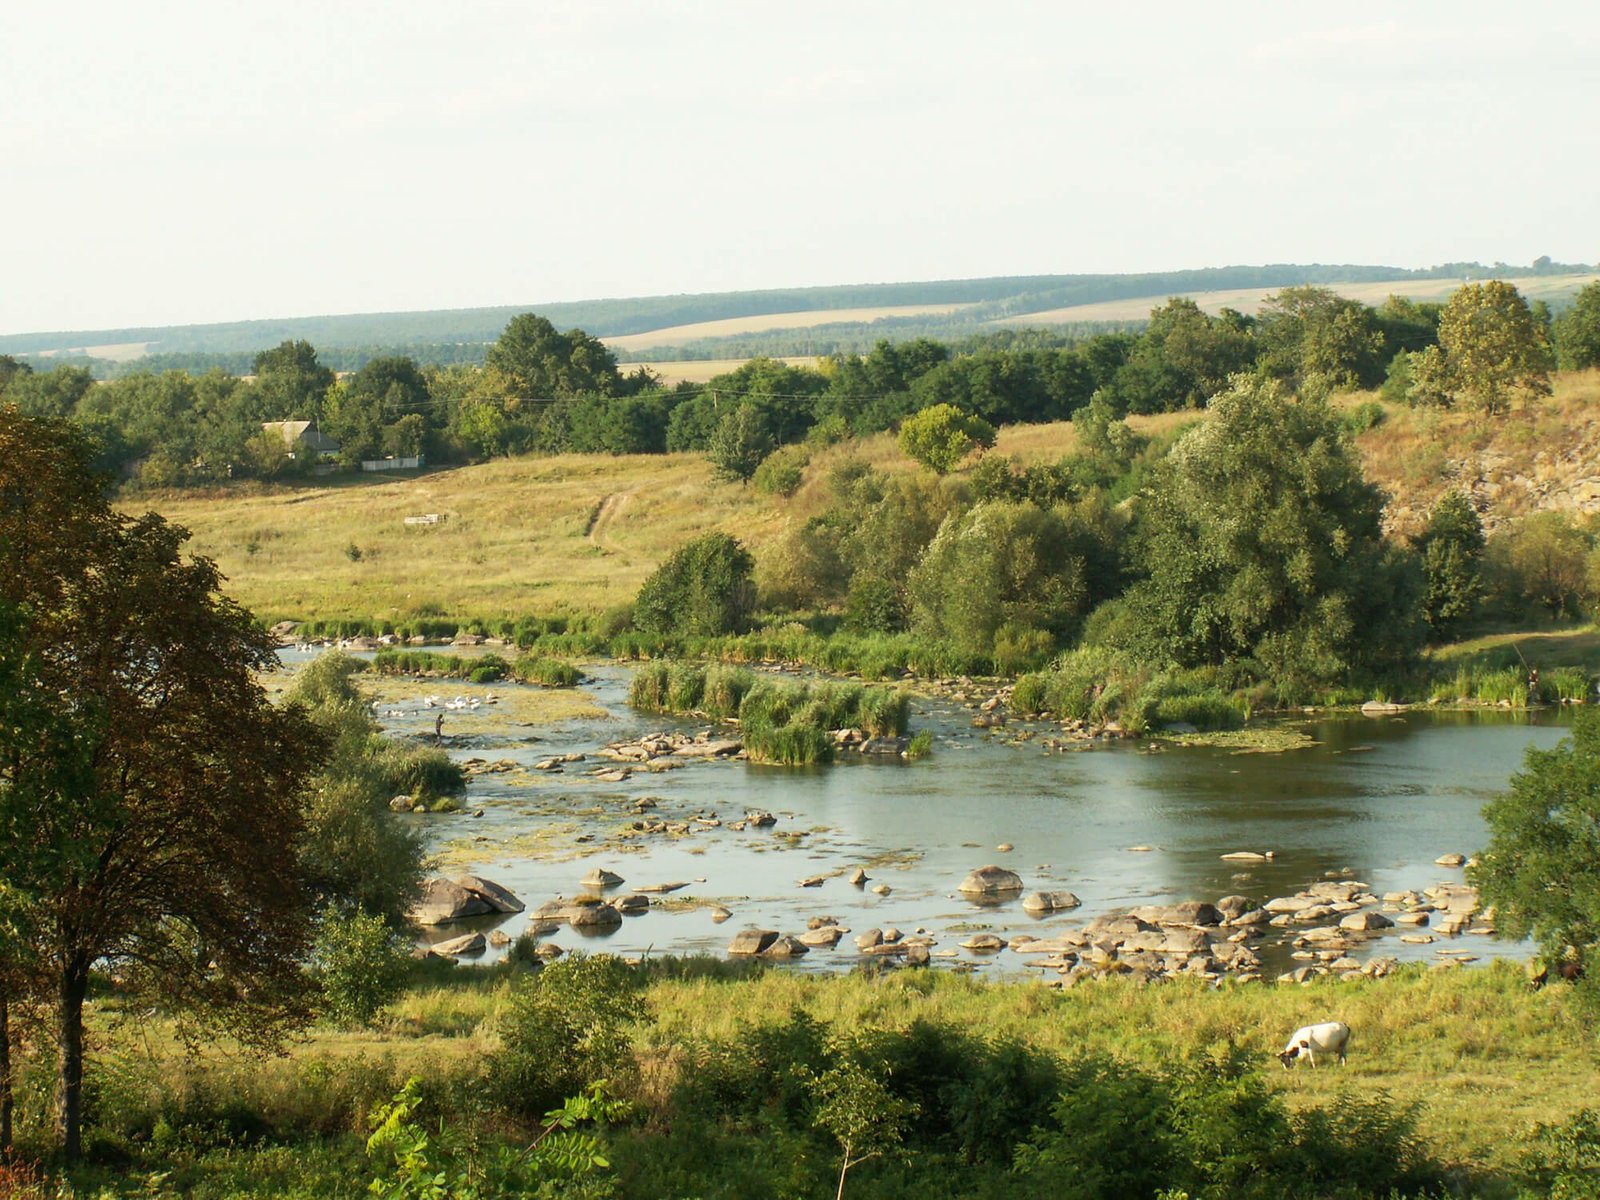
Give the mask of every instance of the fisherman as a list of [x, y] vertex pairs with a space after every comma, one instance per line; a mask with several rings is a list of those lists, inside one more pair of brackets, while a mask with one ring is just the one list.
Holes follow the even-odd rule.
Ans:
[[1537, 667], [1530, 667], [1527, 684], [1528, 688], [1528, 703], [1531, 707], [1539, 702], [1540, 694], [1540, 677]]
[[442, 712], [436, 715], [435, 724], [435, 737], [436, 743], [442, 743], [442, 728], [444, 717]]

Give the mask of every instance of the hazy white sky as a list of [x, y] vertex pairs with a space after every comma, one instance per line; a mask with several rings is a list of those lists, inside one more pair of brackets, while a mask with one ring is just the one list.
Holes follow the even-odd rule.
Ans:
[[8, 0], [0, 9], [0, 333], [218, 321], [258, 317], [514, 304], [662, 293], [1012, 274], [1139, 271], [1282, 261], [1427, 265], [1450, 260], [1600, 260], [1600, 10], [1587, 3], [1096, 3], [844, 2], [570, 3], [539, 0], [361, 3]]

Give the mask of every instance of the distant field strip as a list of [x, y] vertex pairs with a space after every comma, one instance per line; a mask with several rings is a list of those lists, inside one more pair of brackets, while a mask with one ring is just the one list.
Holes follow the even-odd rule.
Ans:
[[[992, 324], [1029, 326], [1096, 321], [1138, 321], [1148, 319], [1151, 309], [1160, 306], [1169, 297], [1161, 295], [1065, 307], [1001, 319]], [[1431, 279], [1318, 285], [1371, 306], [1380, 306], [1389, 295], [1397, 295], [1420, 301], [1442, 301], [1463, 284], [1459, 279]], [[1529, 300], [1543, 299], [1549, 301], [1565, 298], [1588, 284], [1600, 280], [1600, 274], [1516, 277], [1507, 279]], [[1188, 294], [1203, 310], [1215, 314], [1225, 307], [1248, 313], [1258, 312], [1265, 298], [1282, 290], [1279, 286], [1194, 293]]]
[[[669, 361], [623, 364], [622, 369], [626, 374], [640, 367], [645, 368], [661, 378], [664, 383], [672, 385], [682, 382], [704, 383], [717, 376], [732, 372], [749, 360], [745, 358], [731, 358], [682, 361]], [[817, 366], [817, 358], [809, 356], [779, 358], [775, 360], [793, 367], [811, 368]]]
[[632, 352], [658, 346], [675, 345], [698, 340], [777, 330], [806, 328], [839, 323], [866, 323], [885, 318], [949, 314], [973, 306], [959, 303], [892, 306], [867, 308], [829, 309], [756, 315], [674, 326], [646, 332], [603, 338], [606, 344], [617, 350]]

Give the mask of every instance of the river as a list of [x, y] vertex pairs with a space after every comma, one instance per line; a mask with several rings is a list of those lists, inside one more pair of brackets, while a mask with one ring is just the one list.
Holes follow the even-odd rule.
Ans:
[[[445, 874], [478, 873], [509, 887], [532, 907], [584, 891], [578, 881], [595, 866], [624, 876], [615, 896], [646, 884], [688, 883], [608, 934], [590, 938], [565, 927], [550, 938], [564, 947], [626, 954], [724, 952], [734, 932], [750, 925], [799, 934], [812, 916], [831, 915], [858, 932], [874, 926], [927, 931], [947, 950], [973, 931], [1048, 936], [1052, 930], [1133, 905], [1240, 894], [1260, 902], [1336, 873], [1364, 881], [1378, 894], [1462, 879], [1462, 871], [1434, 865], [1440, 853], [1477, 851], [1487, 838], [1480, 810], [1520, 765], [1526, 746], [1551, 747], [1564, 735], [1562, 712], [1418, 711], [1386, 716], [1321, 715], [1290, 723], [1310, 734], [1315, 744], [1279, 753], [1240, 753], [1212, 747], [1150, 749], [1149, 743], [1123, 742], [1061, 752], [1014, 739], [1022, 724], [998, 733], [971, 728], [971, 712], [945, 700], [916, 700], [912, 726], [935, 731], [935, 752], [917, 762], [844, 760], [832, 766], [796, 769], [701, 761], [608, 784], [592, 779], [601, 745], [662, 729], [698, 729], [702, 725], [635, 713], [626, 707], [627, 668], [601, 666], [585, 688], [608, 715], [533, 729], [495, 729], [490, 707], [449, 714], [451, 755], [502, 765], [471, 780], [463, 814], [417, 816]], [[1020, 873], [1026, 890], [1070, 890], [1083, 901], [1079, 909], [1036, 919], [1014, 902], [995, 908], [968, 903], [956, 889], [969, 870], [992, 861]], [[712, 813], [725, 823], [683, 836], [626, 836], [645, 796], [656, 804], [649, 816], [677, 822]], [[1439, 947], [1401, 943], [1396, 930], [1369, 943], [1365, 952], [1434, 962]], [[848, 937], [834, 950], [813, 950], [795, 969], [847, 969], [860, 961]], [[529, 917], [519, 914], [430, 930], [431, 941], [471, 928], [521, 933]], [[1476, 937], [1448, 941], [1478, 956], [1526, 955], [1528, 946]], [[1026, 970], [1024, 958], [1005, 952], [961, 959], [991, 974]], [[384, 720], [401, 737], [432, 731], [431, 710]], [[750, 809], [767, 809], [780, 818], [771, 828], [727, 828]], [[588, 755], [556, 775], [529, 769], [543, 758], [568, 753]], [[471, 696], [509, 689], [441, 681], [440, 691]], [[1238, 850], [1272, 852], [1271, 860], [1241, 865], [1220, 856]], [[872, 877], [864, 888], [845, 879], [858, 864]], [[712, 903], [733, 910], [725, 925], [712, 921]], [[819, 887], [802, 888], [800, 879], [828, 874]]]

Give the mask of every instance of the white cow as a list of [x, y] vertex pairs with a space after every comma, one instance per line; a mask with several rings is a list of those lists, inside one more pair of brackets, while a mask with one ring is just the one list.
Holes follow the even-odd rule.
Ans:
[[1285, 1049], [1278, 1055], [1286, 1070], [1292, 1069], [1296, 1059], [1303, 1054], [1315, 1069], [1315, 1053], [1336, 1054], [1341, 1066], [1345, 1063], [1346, 1051], [1351, 1031], [1348, 1025], [1341, 1022], [1325, 1022], [1300, 1028], [1292, 1034]]

